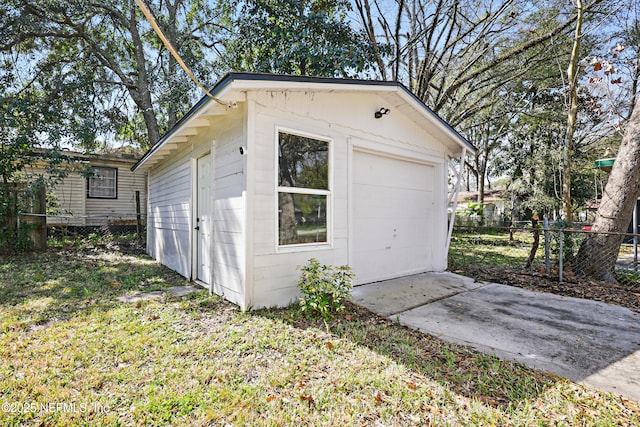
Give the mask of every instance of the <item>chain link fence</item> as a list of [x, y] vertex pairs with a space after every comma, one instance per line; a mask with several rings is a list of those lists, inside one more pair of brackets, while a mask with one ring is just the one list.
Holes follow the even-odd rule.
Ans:
[[[38, 221], [46, 222], [46, 227], [42, 227], [45, 237], [33, 235], [32, 240], [43, 238], [47, 240], [47, 245], [55, 247], [85, 241], [102, 242], [124, 238], [129, 240], [136, 239], [143, 242], [146, 237], [146, 215], [136, 213], [119, 213], [84, 215], [68, 215], [34, 214], [27, 213], [20, 215], [20, 223], [29, 225]], [[31, 233], [42, 233], [34, 229]]]
[[615, 266], [611, 277], [623, 285], [640, 286], [640, 271], [638, 249], [640, 235], [620, 233], [598, 233], [598, 235], [621, 240], [620, 249], [613, 252], [602, 245], [585, 245], [585, 239], [594, 233], [587, 227], [564, 228], [553, 225], [538, 224], [534, 226], [521, 224], [513, 227], [475, 227], [455, 226], [449, 253], [449, 269], [482, 279], [499, 279], [502, 273], [515, 273], [539, 276], [562, 282], [575, 282], [586, 278], [590, 280], [589, 273], [594, 270], [591, 261], [586, 261], [580, 250], [596, 251], [595, 256], [589, 257], [600, 263], [612, 262]]

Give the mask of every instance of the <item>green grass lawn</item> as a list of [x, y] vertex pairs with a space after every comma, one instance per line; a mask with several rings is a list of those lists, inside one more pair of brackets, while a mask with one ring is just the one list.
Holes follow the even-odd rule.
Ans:
[[[525, 265], [530, 253], [533, 241], [532, 230], [518, 230], [513, 233], [513, 240], [508, 230], [472, 229], [468, 230], [458, 230], [452, 235], [450, 254], [450, 261], [454, 268], [470, 265], [481, 265], [498, 268], [521, 268]], [[541, 237], [535, 260], [537, 264], [544, 265], [544, 243], [542, 235]]]
[[[460, 227], [453, 232], [449, 254], [449, 270], [473, 277], [479, 280], [493, 280], [500, 281], [502, 273], [510, 271], [524, 271], [534, 241], [532, 229], [516, 229], [511, 234], [508, 228], [497, 229], [485, 228], [468, 228]], [[564, 265], [563, 271], [570, 273], [565, 278], [574, 276], [574, 264], [580, 245], [586, 234], [575, 232], [565, 232], [563, 241]], [[615, 274], [620, 284], [632, 290], [640, 289], [640, 273], [633, 270], [617, 268]], [[559, 248], [557, 232], [550, 232], [549, 237], [551, 278], [558, 278], [558, 260]], [[530, 271], [545, 272], [545, 257], [544, 232], [540, 231], [539, 244]], [[628, 257], [633, 254], [633, 245], [625, 243], [620, 246], [618, 256]]]
[[491, 357], [410, 330], [352, 305], [331, 323], [328, 333], [321, 319], [307, 319], [298, 308], [245, 312], [203, 291], [181, 298], [170, 298], [134, 303], [118, 303], [117, 296], [187, 284], [184, 279], [145, 256], [124, 255], [112, 249], [87, 247], [0, 258], [0, 425], [236, 425], [334, 425], [338, 426], [477, 425], [639, 425], [640, 410], [631, 402], [549, 375]]

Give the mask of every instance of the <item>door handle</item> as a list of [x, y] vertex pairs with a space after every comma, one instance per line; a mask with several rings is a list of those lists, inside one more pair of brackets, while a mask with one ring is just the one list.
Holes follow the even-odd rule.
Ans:
[[193, 229], [198, 230], [201, 228], [198, 226], [197, 226]]

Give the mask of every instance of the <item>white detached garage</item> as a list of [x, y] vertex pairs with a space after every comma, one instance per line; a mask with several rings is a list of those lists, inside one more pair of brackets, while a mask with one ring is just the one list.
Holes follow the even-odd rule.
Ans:
[[210, 91], [216, 98], [203, 97], [132, 169], [148, 173], [148, 208], [147, 251], [158, 261], [245, 309], [287, 304], [298, 296], [296, 267], [314, 257], [327, 264], [352, 266], [359, 284], [428, 271], [443, 271], [447, 266], [448, 227], [447, 218], [448, 161], [475, 152], [471, 145], [399, 83], [387, 82], [243, 73], [230, 73]]

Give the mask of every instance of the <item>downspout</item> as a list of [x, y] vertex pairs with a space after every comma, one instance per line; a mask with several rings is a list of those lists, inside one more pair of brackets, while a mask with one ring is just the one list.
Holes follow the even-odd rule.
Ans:
[[247, 100], [245, 108], [244, 133], [244, 138], [246, 146], [246, 150], [243, 156], [243, 167], [245, 183], [244, 196], [244, 205], [245, 209], [244, 222], [244, 241], [245, 249], [243, 295], [243, 303], [241, 307], [243, 311], [251, 309], [255, 303], [254, 268], [255, 267], [254, 260], [255, 249], [254, 245], [255, 235], [255, 167], [256, 157], [254, 152], [255, 148], [256, 128], [256, 102], [253, 97], [247, 96]]
[[[151, 251], [150, 246], [151, 243], [155, 246], [156, 243], [155, 234], [154, 235], [153, 243], [150, 238], [150, 231], [149, 220], [151, 217], [151, 210], [149, 201], [150, 199], [150, 174], [151, 170], [149, 168], [146, 172], [146, 183], [145, 206], [146, 216], [145, 220], [146, 236], [145, 240], [146, 240], [145, 248], [147, 254], [151, 255]], [[153, 254], [153, 258], [157, 259], [158, 255], [154, 249]]]
[[458, 169], [456, 182], [453, 194], [452, 194], [447, 205], [453, 200], [453, 206], [448, 231], [447, 239], [445, 243], [445, 252], [448, 253], [454, 224], [455, 220], [456, 211], [458, 203], [458, 199], [464, 168], [464, 164], [466, 156], [467, 148], [463, 146], [463, 150], [460, 159], [460, 164]]

